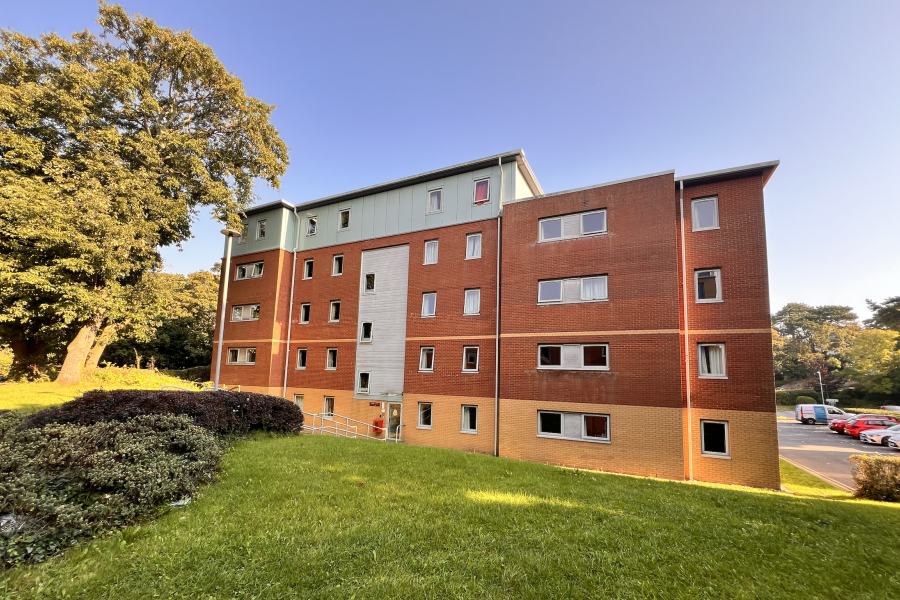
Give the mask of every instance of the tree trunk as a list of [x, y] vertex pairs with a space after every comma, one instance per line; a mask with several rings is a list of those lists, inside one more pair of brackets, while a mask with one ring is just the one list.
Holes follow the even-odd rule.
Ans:
[[9, 340], [9, 344], [13, 352], [13, 362], [7, 377], [11, 380], [15, 380], [21, 377], [32, 377], [35, 375], [30, 368], [33, 364], [41, 368], [45, 367], [46, 357], [46, 345], [44, 342], [26, 338], [24, 339], [15, 339]]
[[88, 352], [85, 363], [85, 369], [89, 370], [98, 368], [99, 362], [106, 347], [115, 340], [119, 330], [119, 326], [112, 324], [106, 326], [97, 336], [92, 348]]
[[95, 320], [81, 327], [75, 338], [67, 347], [67, 352], [64, 362], [55, 381], [62, 384], [75, 384], [80, 382], [82, 373], [88, 353], [91, 349], [96, 338], [98, 329], [98, 324]]

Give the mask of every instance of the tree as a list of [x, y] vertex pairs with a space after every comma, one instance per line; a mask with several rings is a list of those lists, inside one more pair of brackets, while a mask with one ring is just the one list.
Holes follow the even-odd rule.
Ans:
[[844, 374], [855, 382], [857, 388], [866, 393], [883, 394], [900, 394], [900, 352], [897, 348], [899, 332], [882, 329], [864, 329], [856, 335], [850, 348], [846, 354], [846, 364], [843, 370]]
[[842, 363], [841, 357], [849, 348], [853, 338], [860, 329], [856, 322], [857, 318], [850, 307], [829, 305], [814, 307], [801, 303], [789, 303], [773, 315], [772, 321], [777, 337], [773, 337], [773, 351], [777, 373], [792, 379], [810, 378], [810, 384], [818, 385], [817, 372], [821, 372], [824, 383], [832, 389], [841, 383], [842, 377], [838, 372]]
[[128, 290], [161, 264], [158, 247], [181, 243], [190, 237], [190, 226], [200, 206], [211, 206], [217, 219], [237, 227], [240, 213], [254, 201], [253, 181], [260, 178], [276, 189], [288, 163], [287, 148], [269, 119], [274, 107], [246, 95], [239, 79], [228, 73], [211, 49], [184, 32], [163, 28], [143, 16], [130, 17], [121, 6], [100, 3], [98, 20], [103, 32], [98, 36], [83, 30], [67, 40], [51, 32], [36, 39], [9, 30], [0, 31], [0, 337], [9, 343], [19, 365], [55, 335], [66, 335], [69, 346], [57, 381], [76, 382], [99, 333], [127, 300]]
[[900, 295], [886, 299], [883, 303], [877, 303], [867, 299], [866, 302], [869, 308], [873, 313], [872, 318], [865, 321], [866, 325], [883, 329], [888, 329], [896, 331], [900, 331]]

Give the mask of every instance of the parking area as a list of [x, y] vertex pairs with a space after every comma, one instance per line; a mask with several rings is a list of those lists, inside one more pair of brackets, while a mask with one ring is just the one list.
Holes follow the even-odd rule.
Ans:
[[830, 430], [827, 425], [806, 425], [793, 420], [793, 412], [779, 411], [779, 416], [786, 416], [792, 420], [778, 420], [779, 452], [782, 457], [819, 475], [845, 489], [854, 489], [855, 485], [852, 479], [852, 464], [846, 459], [853, 454], [874, 453], [900, 457], [900, 451], [885, 447], [864, 443], [847, 435], [840, 435]]

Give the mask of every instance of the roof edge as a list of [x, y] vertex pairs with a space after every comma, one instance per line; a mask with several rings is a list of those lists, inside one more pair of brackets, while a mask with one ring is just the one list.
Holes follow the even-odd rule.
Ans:
[[295, 205], [282, 199], [281, 200], [275, 201], [252, 207], [242, 212], [247, 216], [264, 212], [280, 207], [289, 210], [294, 210]]
[[766, 184], [774, 171], [780, 164], [780, 160], [769, 161], [707, 172], [684, 176], [675, 178], [676, 182], [684, 182], [685, 184], [694, 185], [742, 176], [749, 175], [757, 172], [763, 174], [765, 178], [763, 184]]
[[660, 172], [637, 176], [629, 178], [591, 185], [583, 187], [544, 194], [525, 198], [510, 200], [504, 203], [504, 206], [510, 204], [529, 201], [544, 198], [551, 197], [564, 194], [573, 193], [630, 182], [648, 178], [669, 175], [674, 175], [674, 169]]

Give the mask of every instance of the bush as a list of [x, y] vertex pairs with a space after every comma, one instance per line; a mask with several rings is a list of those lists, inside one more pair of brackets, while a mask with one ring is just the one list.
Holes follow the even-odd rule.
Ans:
[[211, 365], [174, 370], [168, 369], [161, 369], [160, 372], [166, 375], [188, 381], [195, 382], [209, 382], [211, 379]]
[[78, 398], [58, 406], [30, 415], [25, 422], [25, 428], [42, 427], [51, 423], [68, 423], [86, 425], [104, 422], [125, 421], [139, 415], [185, 415], [191, 418], [196, 426], [221, 434], [245, 434], [256, 429], [274, 432], [298, 432], [303, 426], [303, 414], [296, 405], [281, 398], [253, 393], [221, 391], [199, 392], [144, 390], [114, 390], [110, 391], [91, 391]]
[[846, 412], [857, 414], [874, 414], [894, 416], [900, 418], [900, 412], [894, 411], [889, 411], [877, 409], [855, 408], [846, 408], [845, 411]]
[[193, 424], [188, 416], [146, 415], [124, 421], [87, 425], [57, 424], [38, 429], [21, 429], [24, 417], [21, 413], [7, 412], [0, 415], [0, 549], [0, 563], [5, 567], [27, 560], [40, 561], [83, 539], [102, 534], [157, 512], [160, 506], [195, 492], [200, 484], [211, 482], [225, 447], [214, 434]]
[[130, 386], [152, 388], [158, 389], [165, 385], [173, 385], [185, 387], [194, 387], [192, 383], [155, 369], [139, 369], [131, 367], [122, 367], [108, 366], [103, 368], [93, 369], [85, 372], [84, 381], [89, 384], [98, 384], [102, 385], [107, 384], [118, 386]]
[[797, 396], [795, 399], [795, 404], [817, 404], [815, 398], [807, 396]]
[[854, 495], [855, 497], [881, 501], [890, 501], [895, 502], [900, 501], [900, 457], [866, 454], [868, 455], [854, 455], [848, 458], [854, 465], [853, 478], [858, 487]]
[[[821, 395], [813, 390], [807, 389], [803, 389], [799, 390], [776, 390], [775, 394], [776, 398], [776, 404], [781, 405], [793, 405], [803, 403], [821, 403]], [[808, 399], [812, 399], [811, 401], [807, 400], [802, 402], [798, 400], [798, 397], [804, 397]]]

